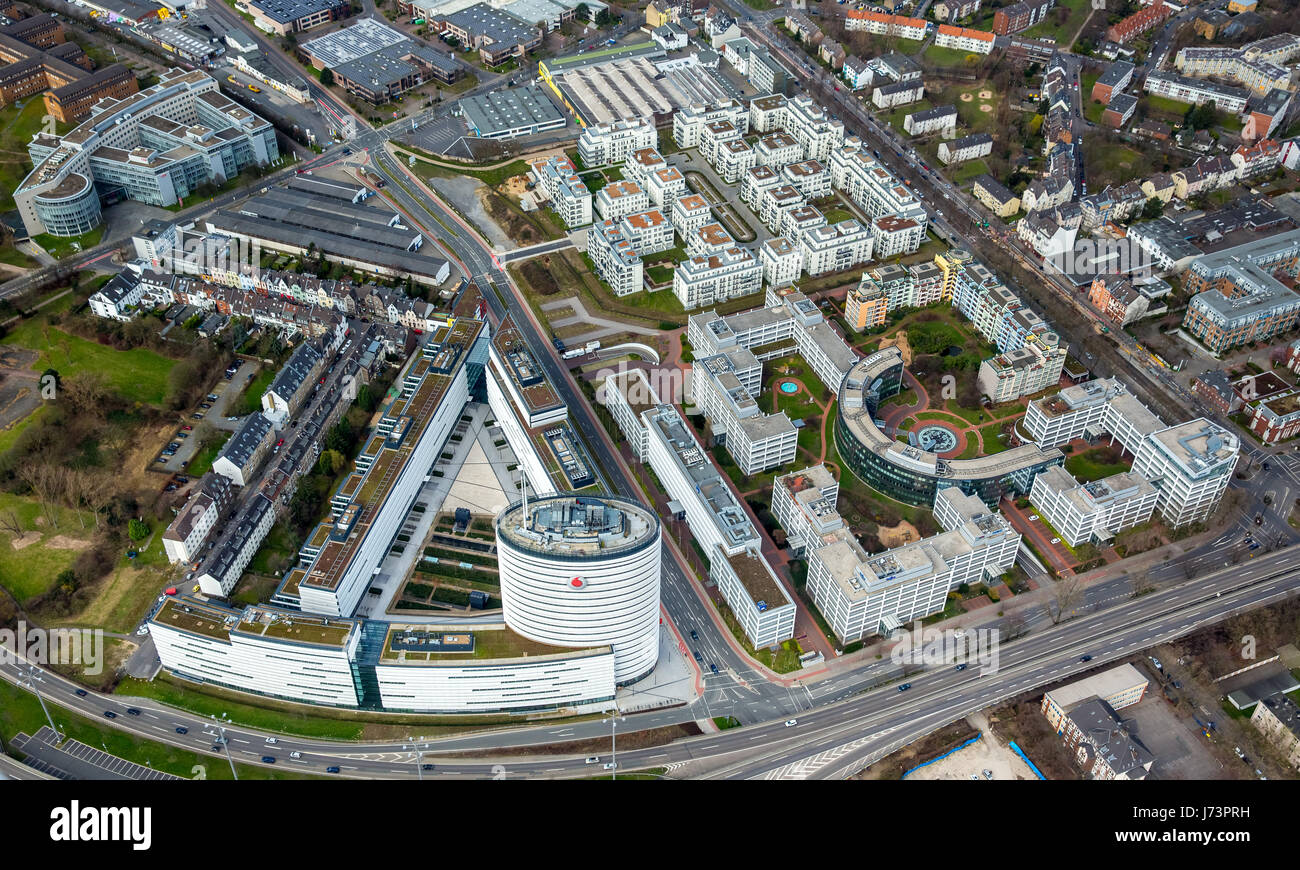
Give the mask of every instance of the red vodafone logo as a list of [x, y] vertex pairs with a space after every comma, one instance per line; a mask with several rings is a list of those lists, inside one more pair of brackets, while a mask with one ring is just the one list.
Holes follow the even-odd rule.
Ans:
[[581, 589], [585, 587], [586, 583], [582, 578], [578, 577], [574, 577], [570, 582], [570, 586], [575, 589]]

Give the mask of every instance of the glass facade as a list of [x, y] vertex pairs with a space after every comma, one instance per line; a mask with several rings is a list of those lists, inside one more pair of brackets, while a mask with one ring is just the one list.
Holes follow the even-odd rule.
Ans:
[[35, 197], [33, 203], [37, 214], [45, 226], [47, 233], [58, 236], [71, 237], [79, 236], [90, 231], [100, 224], [102, 218], [98, 195], [93, 184], [87, 182], [80, 192], [59, 198]]

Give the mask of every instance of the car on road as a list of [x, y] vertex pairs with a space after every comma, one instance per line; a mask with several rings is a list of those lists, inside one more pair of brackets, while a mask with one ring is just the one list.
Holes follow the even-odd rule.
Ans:
[[264, 742], [269, 745], [273, 745], [278, 743], [277, 738], [273, 737], [267, 737]]
[[603, 765], [603, 769], [608, 770], [616, 770], [616, 762], [608, 762]]
[[1161, 663], [1157, 658], [1153, 656], [1149, 656], [1150, 660], [1157, 669], [1162, 670], [1163, 668]]
[[86, 697], [88, 694], [86, 690], [82, 689], [76, 689], [75, 694], [80, 697]]
[[188, 734], [188, 728], [184, 726], [177, 726], [175, 729], [175, 733], [183, 735]]
[[719, 669], [715, 663], [711, 663], [709, 666], [711, 671], [715, 675], [719, 673]]
[[276, 761], [275, 757], [269, 756], [262, 756], [261, 759], [262, 763], [267, 764], [274, 764]]
[[327, 773], [332, 773], [336, 774], [340, 772], [340, 768], [337, 766], [330, 766], [325, 769]]
[[117, 719], [117, 713], [111, 710], [106, 710], [103, 714], [106, 718], [113, 719]]
[[143, 636], [149, 634], [149, 629], [147, 625], [144, 625], [137, 629], [136, 634], [138, 636]]
[[784, 724], [785, 727], [793, 727], [797, 725], [797, 719], [789, 719]]
[[693, 655], [696, 661], [702, 663], [702, 654], [697, 650], [693, 651]]
[[985, 778], [989, 780], [992, 780], [994, 776], [992, 770], [988, 769], [984, 769], [982, 772]]
[[176, 587], [169, 587], [164, 590], [164, 595], [169, 596], [174, 596], [178, 593]]
[[965, 663], [961, 663], [956, 665], [955, 670], [960, 672], [965, 670], [969, 665]]
[[600, 759], [599, 756], [593, 756], [585, 758], [585, 764], [590, 764], [599, 763]]
[[905, 683], [898, 686], [898, 691], [901, 692], [909, 690], [911, 687], [911, 683]]
[[1085, 663], [1091, 661], [1093, 657], [1092, 655], [1085, 655], [1080, 657], [1080, 662]]
[[289, 757], [292, 759], [301, 759], [301, 752], [297, 751], [292, 751]]
[[697, 631], [691, 629], [690, 634], [692, 640], [699, 640], [698, 636]]
[[252, 92], [256, 93], [260, 93], [261, 89], [254, 85], [250, 84], [247, 88]]
[[127, 708], [126, 712], [128, 715], [137, 716], [141, 716], [141, 711], [137, 708]]
[[436, 767], [432, 764], [421, 764], [421, 771], [431, 771]]

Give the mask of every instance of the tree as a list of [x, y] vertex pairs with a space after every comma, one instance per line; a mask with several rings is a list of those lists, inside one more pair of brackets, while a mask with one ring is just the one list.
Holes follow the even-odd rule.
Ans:
[[616, 20], [607, 8], [598, 11], [595, 20], [596, 27], [606, 27], [612, 25]]
[[1147, 200], [1142, 210], [1141, 217], [1148, 220], [1159, 218], [1163, 214], [1164, 204], [1158, 197], [1152, 197]]
[[[1048, 607], [1048, 613], [1053, 625], [1059, 624], [1078, 604], [1082, 594], [1079, 577], [1072, 574], [1058, 580], [1055, 585], [1053, 600]], [[1052, 604], [1056, 605], [1054, 610]]]
[[331, 69], [326, 67], [319, 72], [319, 79], [321, 84], [326, 87], [333, 85], [335, 80], [334, 75]]
[[131, 519], [128, 524], [128, 535], [132, 541], [141, 541], [149, 535], [150, 529], [148, 523], [137, 519]]
[[340, 469], [344, 467], [346, 460], [342, 453], [336, 450], [326, 449], [320, 455], [317, 466], [319, 473], [330, 476], [336, 474]]

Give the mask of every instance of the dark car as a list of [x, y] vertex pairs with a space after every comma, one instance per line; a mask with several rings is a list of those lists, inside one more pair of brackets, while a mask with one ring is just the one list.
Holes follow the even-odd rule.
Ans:
[[434, 764], [422, 764], [422, 771], [430, 771], [434, 770]]
[[714, 674], [718, 674], [719, 670], [716, 664], [711, 663], [709, 666], [712, 673]]
[[184, 726], [178, 726], [174, 729], [176, 733], [181, 735], [188, 734], [188, 728]]
[[1091, 661], [1093, 657], [1090, 655], [1085, 655], [1080, 658], [1080, 662], [1084, 662], [1085, 663]]
[[274, 764], [276, 761], [275, 757], [269, 756], [262, 756], [261, 759], [262, 763], [267, 764]]
[[956, 666], [955, 671], [962, 671], [964, 670], [969, 666], [965, 663], [961, 663]]
[[103, 714], [106, 718], [113, 719], [117, 718], [116, 712], [110, 710], [106, 710]]
[[137, 708], [128, 708], [126, 711], [128, 715], [137, 716], [141, 716], [141, 711]]
[[80, 697], [86, 697], [88, 693], [83, 689], [76, 689], [75, 694]]
[[340, 768], [337, 766], [330, 766], [326, 768], [326, 772], [336, 774], [340, 772]]
[[696, 661], [702, 663], [702, 657], [698, 650], [697, 650], [692, 653]]
[[690, 633], [692, 640], [699, 640], [698, 635], [696, 631], [692, 630]]
[[898, 691], [901, 692], [909, 690], [911, 687], [911, 683], [904, 683], [898, 687]]

